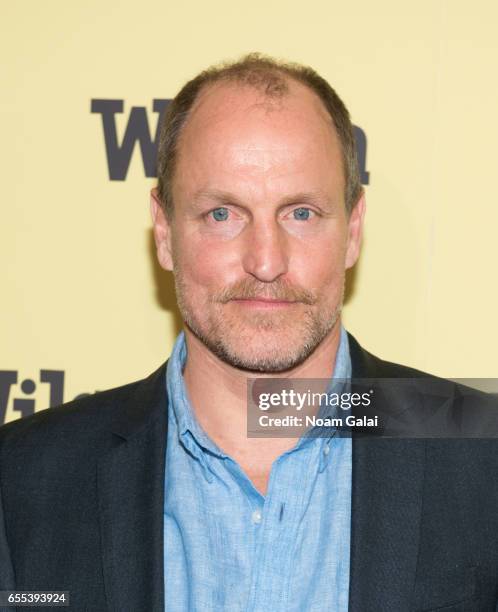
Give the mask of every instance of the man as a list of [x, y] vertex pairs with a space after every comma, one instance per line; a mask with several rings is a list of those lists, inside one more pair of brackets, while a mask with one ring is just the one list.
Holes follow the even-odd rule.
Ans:
[[72, 610], [154, 611], [219, 610], [332, 610], [337, 611], [494, 610], [498, 596], [497, 446], [493, 440], [364, 439], [352, 435], [290, 438], [247, 437], [247, 379], [294, 379], [409, 378], [422, 374], [369, 355], [341, 325], [345, 272], [359, 256], [365, 208], [348, 111], [330, 86], [312, 70], [252, 54], [234, 64], [209, 69], [188, 83], [172, 102], [162, 125], [158, 162], [158, 186], [150, 195], [158, 262], [174, 274], [178, 303], [185, 325], [169, 360], [147, 379], [68, 404], [3, 427], [0, 433], [0, 589], [69, 591]]

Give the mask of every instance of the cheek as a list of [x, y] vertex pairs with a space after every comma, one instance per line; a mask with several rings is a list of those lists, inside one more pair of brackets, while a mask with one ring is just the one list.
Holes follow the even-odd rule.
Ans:
[[240, 280], [240, 262], [236, 250], [233, 245], [224, 244], [214, 240], [208, 240], [204, 237], [196, 237], [190, 236], [184, 241], [178, 242], [175, 249], [175, 267], [180, 270], [184, 280], [193, 292], [204, 289], [208, 291], [212, 289], [218, 290], [222, 287]]
[[345, 272], [345, 262], [346, 250], [344, 237], [335, 235], [326, 239], [307, 242], [304, 248], [300, 248], [294, 255], [290, 272], [298, 281], [305, 286], [312, 287], [321, 292], [327, 287], [340, 286]]

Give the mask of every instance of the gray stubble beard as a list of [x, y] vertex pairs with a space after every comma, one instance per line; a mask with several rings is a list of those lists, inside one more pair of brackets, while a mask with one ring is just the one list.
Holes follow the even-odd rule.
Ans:
[[[185, 297], [187, 290], [180, 273], [176, 272], [174, 276], [176, 293], [178, 306], [185, 324], [194, 335], [218, 358], [233, 367], [246, 371], [270, 374], [283, 373], [301, 364], [311, 355], [337, 324], [342, 310], [345, 284], [345, 276], [342, 283], [340, 299], [331, 316], [326, 319], [315, 315], [311, 309], [306, 309], [305, 334], [305, 340], [297, 354], [282, 354], [278, 347], [274, 350], [274, 354], [260, 358], [248, 359], [236, 354], [223, 340], [223, 331], [221, 321], [208, 323], [209, 330], [203, 332], [201, 324], [196, 320], [195, 315], [187, 304]], [[270, 329], [272, 325], [262, 326]], [[257, 326], [253, 333], [258, 333]]]

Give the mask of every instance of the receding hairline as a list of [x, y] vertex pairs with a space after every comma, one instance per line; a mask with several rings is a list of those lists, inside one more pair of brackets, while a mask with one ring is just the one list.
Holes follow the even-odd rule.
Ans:
[[259, 92], [261, 102], [256, 102], [249, 104], [248, 108], [255, 106], [267, 107], [268, 113], [285, 109], [285, 100], [294, 95], [298, 95], [302, 92], [311, 100], [315, 110], [326, 126], [332, 129], [333, 138], [341, 149], [341, 164], [344, 165], [340, 137], [334, 121], [320, 96], [308, 85], [290, 76], [283, 74], [282, 77], [285, 81], [286, 89], [281, 91], [278, 96], [269, 95], [260, 88], [256, 87], [249, 83], [236, 81], [231, 79], [221, 79], [206, 83], [201, 87], [192, 106], [186, 116], [178, 135], [177, 146], [177, 152], [179, 156], [184, 134], [195, 115], [199, 110], [199, 106], [206, 102], [206, 96], [225, 88], [235, 91], [249, 90]]
[[347, 212], [350, 213], [364, 190], [361, 183], [353, 128], [349, 112], [343, 101], [327, 80], [310, 67], [299, 63], [273, 58], [260, 53], [250, 53], [236, 61], [222, 62], [211, 66], [186, 83], [175, 97], [165, 113], [161, 128], [158, 155], [158, 193], [166, 213], [173, 213], [171, 186], [175, 171], [177, 147], [186, 123], [209, 89], [227, 84], [242, 87], [247, 86], [262, 92], [262, 98], [266, 99], [269, 108], [288, 93], [289, 83], [299, 85], [314, 94], [313, 99], [319, 98], [320, 103], [316, 108], [320, 115], [325, 108], [327, 125], [333, 125], [333, 136], [338, 138], [341, 152], [345, 190], [344, 196]]

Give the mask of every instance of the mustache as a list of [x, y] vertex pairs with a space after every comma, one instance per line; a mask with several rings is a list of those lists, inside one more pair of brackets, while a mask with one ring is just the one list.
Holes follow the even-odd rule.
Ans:
[[277, 281], [270, 284], [266, 283], [262, 283], [252, 279], [245, 279], [241, 281], [225, 288], [213, 297], [213, 301], [218, 302], [225, 303], [235, 299], [255, 299], [259, 298], [293, 302], [301, 302], [309, 305], [316, 303], [316, 297], [314, 293], [301, 287], [291, 285], [285, 281]]

